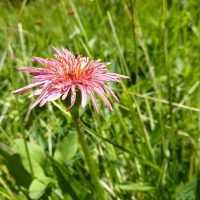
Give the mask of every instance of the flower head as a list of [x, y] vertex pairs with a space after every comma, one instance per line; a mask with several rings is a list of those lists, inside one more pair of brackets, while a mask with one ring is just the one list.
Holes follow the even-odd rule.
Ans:
[[81, 105], [83, 108], [86, 106], [87, 96], [91, 97], [96, 112], [98, 112], [98, 106], [97, 101], [95, 95], [96, 94], [101, 98], [110, 110], [112, 110], [112, 106], [106, 96], [105, 90], [108, 93], [118, 102], [118, 99], [111, 89], [105, 84], [110, 81], [119, 82], [121, 78], [128, 78], [128, 77], [114, 73], [110, 73], [107, 68], [108, 63], [103, 63], [98, 60], [94, 61], [88, 58], [79, 56], [75, 57], [71, 52], [63, 48], [62, 47], [62, 51], [58, 51], [56, 48], [52, 47], [53, 51], [54, 51], [55, 59], [47, 58], [32, 57], [32, 60], [42, 64], [45, 68], [28, 67], [24, 67], [19, 69], [19, 71], [24, 72], [29, 72], [32, 76], [33, 82], [28, 85], [13, 92], [14, 94], [19, 93], [21, 94], [29, 90], [34, 87], [38, 88], [29, 96], [30, 98], [37, 95], [38, 97], [31, 107], [32, 110], [36, 105], [43, 106], [46, 102], [55, 100], [59, 98], [65, 100], [69, 94], [71, 95], [70, 100], [70, 105], [66, 110], [70, 110], [75, 103], [76, 99], [76, 93], [78, 89], [81, 94]]

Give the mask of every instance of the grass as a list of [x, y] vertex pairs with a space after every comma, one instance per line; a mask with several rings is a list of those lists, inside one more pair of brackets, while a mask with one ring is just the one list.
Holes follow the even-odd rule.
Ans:
[[51, 45], [58, 47], [63, 46], [75, 53], [101, 60], [111, 62], [110, 70], [119, 73], [130, 76], [130, 79], [117, 85], [111, 85], [120, 99], [120, 104], [114, 104], [114, 112], [109, 112], [100, 100], [99, 103], [101, 108], [98, 116], [94, 111], [89, 101], [85, 110], [81, 110], [80, 117], [88, 139], [90, 151], [100, 179], [100, 183], [106, 192], [106, 199], [114, 199], [121, 200], [134, 199], [143, 200], [156, 199], [196, 200], [200, 199], [199, 188], [200, 159], [199, 146], [200, 120], [200, 67], [199, 53], [200, 49], [200, 22], [199, 17], [200, 9], [198, 1], [168, 1], [162, 0], [150, 1], [140, 0], [104, 1], [97, 0], [89, 1], [55, 0], [19, 1], [0, 1], [0, 97], [0, 199], [49, 199], [53, 200], [72, 199], [93, 199], [94, 193], [88, 168], [85, 163], [82, 150], [78, 145], [75, 128], [70, 115], [62, 106], [59, 101], [49, 103], [43, 108], [35, 108], [31, 113], [27, 110], [34, 99], [28, 99], [27, 95], [17, 96], [11, 95], [12, 91], [25, 85], [31, 81], [28, 75], [16, 72], [19, 67], [33, 65], [30, 60], [30, 56], [52, 57]]

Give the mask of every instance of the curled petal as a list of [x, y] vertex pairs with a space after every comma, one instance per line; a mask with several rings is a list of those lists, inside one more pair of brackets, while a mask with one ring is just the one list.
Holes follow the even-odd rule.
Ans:
[[85, 87], [86, 86], [80, 85], [79, 86], [81, 93], [82, 98], [81, 101], [81, 105], [83, 109], [86, 105], [87, 99], [87, 91]]
[[112, 107], [109, 101], [106, 97], [104, 92], [102, 92], [104, 91], [99, 88], [95, 87], [93, 87], [93, 89], [100, 97], [111, 111], [113, 111]]
[[97, 113], [99, 112], [97, 111], [99, 111], [97, 102], [96, 98], [93, 93], [89, 88], [87, 91], [87, 92], [91, 98], [93, 103], [93, 105]]
[[64, 94], [62, 96], [62, 100], [65, 100], [69, 92], [70, 88], [70, 87], [69, 85], [67, 89], [66, 87]]
[[76, 96], [75, 85], [72, 85], [71, 88], [71, 105], [66, 109], [69, 111], [73, 105], [74, 105], [76, 100]]
[[38, 89], [36, 90], [31, 94], [27, 97], [30, 98], [32, 98], [34, 96], [41, 95], [41, 94], [43, 90], [44, 89]]
[[42, 100], [39, 105], [40, 107], [44, 106], [45, 103], [49, 101], [53, 101], [59, 98], [61, 97], [59, 96], [63, 95], [59, 92], [55, 91], [55, 92], [50, 93], [52, 94], [45, 95], [47, 96], [43, 99]]
[[106, 91], [108, 91], [108, 92], [115, 100], [115, 101], [119, 103], [119, 100], [112, 90], [105, 85], [103, 86]]
[[48, 93], [47, 91], [44, 91], [38, 98], [31, 106], [30, 108], [31, 110], [36, 106], [45, 98]]

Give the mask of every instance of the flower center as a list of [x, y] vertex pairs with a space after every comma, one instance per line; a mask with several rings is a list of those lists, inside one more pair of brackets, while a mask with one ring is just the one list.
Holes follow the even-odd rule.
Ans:
[[73, 80], [74, 80], [74, 72], [73, 71], [69, 71], [68, 74], [69, 78]]

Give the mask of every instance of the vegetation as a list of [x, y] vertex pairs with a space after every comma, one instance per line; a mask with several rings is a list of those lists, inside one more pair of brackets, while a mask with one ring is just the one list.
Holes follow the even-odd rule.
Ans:
[[31, 78], [26, 74], [16, 72], [20, 66], [39, 66], [30, 60], [30, 56], [52, 57], [51, 45], [59, 48], [63, 46], [76, 54], [80, 54], [111, 63], [110, 70], [131, 77], [120, 84], [111, 85], [120, 100], [120, 104], [113, 103], [115, 111], [111, 112], [99, 99], [100, 111], [97, 115], [89, 101], [85, 110], [81, 109], [80, 114], [92, 157], [94, 161], [100, 182], [105, 191], [106, 199], [125, 200], [129, 199], [146, 200], [168, 199], [185, 200], [200, 199], [200, 145], [199, 141], [200, 137], [200, 61], [199, 57], [200, 47], [200, 11], [199, 2], [194, 0], [176, 0], [172, 1], [160, 0], [153, 1], [139, 0], [112, 0], [106, 1], [94, 0], [89, 1], [67, 0], [8, 1], [2, 0], [0, 4], [0, 136], [0, 199], [5, 200], [9, 199], [14, 200], [38, 199], [61, 200], [65, 199], [82, 200], [94, 199], [94, 187], [91, 183], [91, 175], [78, 142], [78, 137], [71, 116], [58, 100], [49, 104], [42, 108], [38, 107], [30, 112], [29, 108], [34, 99], [28, 99], [28, 94], [14, 96], [11, 92], [31, 82]]

